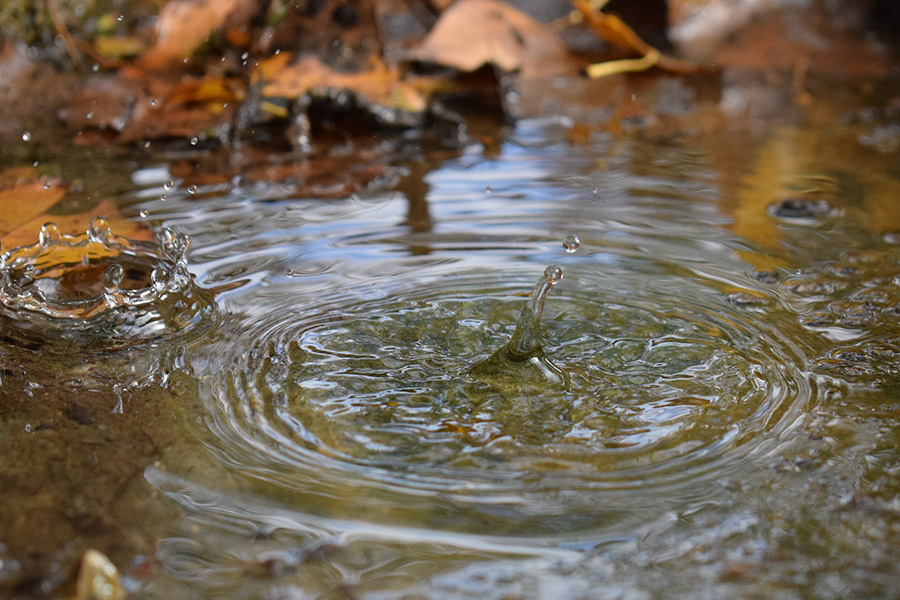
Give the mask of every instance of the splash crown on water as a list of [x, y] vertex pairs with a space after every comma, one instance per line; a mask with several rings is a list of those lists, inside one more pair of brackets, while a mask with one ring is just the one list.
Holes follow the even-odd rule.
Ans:
[[[61, 320], [87, 319], [122, 307], [149, 307], [161, 300], [166, 293], [186, 292], [193, 283], [187, 268], [188, 237], [165, 228], [159, 232], [156, 244], [133, 240], [113, 233], [107, 220], [101, 217], [94, 217], [84, 234], [70, 235], [62, 234], [56, 224], [48, 223], [43, 226], [37, 243], [12, 249], [0, 255], [0, 307], [19, 315], [38, 314]], [[91, 281], [91, 274], [98, 267], [104, 268], [98, 281]], [[148, 274], [149, 284], [133, 275]], [[62, 283], [66, 277], [77, 283]], [[74, 292], [66, 286], [79, 288]], [[129, 273], [133, 278], [126, 282]]]

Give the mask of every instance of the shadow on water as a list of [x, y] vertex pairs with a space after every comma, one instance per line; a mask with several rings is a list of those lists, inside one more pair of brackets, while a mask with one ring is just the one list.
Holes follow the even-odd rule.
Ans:
[[[567, 119], [521, 120], [491, 154], [476, 144], [459, 150], [392, 148], [378, 182], [347, 198], [327, 200], [298, 192], [298, 186], [243, 178], [200, 184], [174, 176], [186, 161], [215, 171], [209, 154], [147, 156], [117, 199], [122, 211], [191, 236], [190, 266], [174, 235], [161, 229], [161, 253], [123, 265], [106, 255], [73, 260], [67, 241], [65, 279], [35, 258], [58, 233], [46, 227], [37, 246], [5, 255], [2, 394], [5, 503], [16, 517], [2, 522], [0, 589], [58, 589], [66, 575], [50, 572], [86, 547], [99, 547], [119, 563], [137, 597], [360, 598], [591, 597], [599, 588], [623, 597], [815, 596], [890, 597], [896, 581], [898, 380], [900, 351], [896, 148], [872, 147], [877, 121], [896, 118], [885, 99], [868, 122], [842, 92], [800, 121], [775, 119], [762, 130], [700, 128], [709, 115], [699, 103], [674, 132], [665, 123], [614, 136], [599, 128], [575, 139]], [[55, 299], [80, 309], [77, 335], [49, 307]], [[125, 301], [143, 290], [150, 296], [146, 307]]]

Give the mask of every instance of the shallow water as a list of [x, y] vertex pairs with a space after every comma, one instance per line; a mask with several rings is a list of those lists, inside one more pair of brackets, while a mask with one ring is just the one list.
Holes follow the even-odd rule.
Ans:
[[[172, 176], [173, 164], [204, 156], [145, 156], [116, 199], [126, 214], [191, 235], [190, 269], [199, 287], [215, 295], [215, 314], [204, 314], [205, 326], [185, 335], [179, 324], [155, 338], [75, 362], [48, 350], [3, 346], [4, 364], [21, 363], [2, 375], [5, 402], [37, 383], [41, 407], [6, 409], [7, 444], [25, 454], [38, 436], [67, 427], [23, 428], [68, 389], [93, 403], [62, 412], [84, 429], [145, 433], [152, 449], [122, 452], [129, 476], [109, 476], [118, 491], [98, 502], [113, 524], [129, 542], [103, 537], [67, 513], [65, 534], [107, 545], [138, 597], [342, 598], [752, 597], [893, 597], [900, 579], [894, 555], [900, 538], [897, 467], [900, 275], [900, 166], [896, 150], [872, 148], [865, 134], [898, 116], [884, 99], [860, 119], [860, 98], [846, 92], [798, 118], [793, 110], [758, 127], [697, 130], [691, 120], [663, 136], [650, 127], [615, 136], [600, 130], [574, 144], [566, 118], [521, 120], [496, 148], [432, 149], [418, 163], [396, 147], [388, 178], [345, 200], [296, 197], [293, 186], [242, 179], [198, 186]], [[509, 340], [534, 284], [550, 263], [565, 273], [546, 299], [541, 329], [543, 352], [562, 376], [553, 378], [529, 361], [503, 373], [472, 369]], [[125, 425], [101, 407], [122, 400]], [[128, 442], [105, 433], [108, 452]], [[562, 243], [572, 234], [581, 240], [574, 253]], [[104, 487], [86, 466], [84, 478]]]

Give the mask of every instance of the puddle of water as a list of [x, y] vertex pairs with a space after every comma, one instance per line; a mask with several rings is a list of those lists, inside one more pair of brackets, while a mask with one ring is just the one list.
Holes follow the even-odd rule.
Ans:
[[[775, 124], [763, 134], [734, 131], [725, 149], [719, 135], [607, 136], [574, 145], [560, 120], [522, 120], [492, 156], [473, 148], [420, 169], [421, 181], [382, 187], [339, 201], [294, 196], [295, 187], [236, 182], [188, 188], [173, 181], [170, 165], [153, 164], [132, 174], [133, 188], [119, 199], [124, 209], [191, 236], [190, 269], [200, 287], [215, 292], [214, 310], [200, 311], [198, 333], [142, 342], [80, 362], [6, 343], [3, 375], [5, 443], [23, 455], [38, 444], [21, 421], [43, 411], [50, 432], [71, 429], [49, 407], [72, 389], [81, 403], [61, 412], [86, 431], [144, 432], [153, 443], [127, 460], [130, 475], [107, 475], [125, 494], [97, 501], [112, 512], [144, 504], [164, 519], [111, 520], [145, 542], [118, 549], [138, 597], [299, 597], [430, 598], [590, 596], [599, 589], [630, 598], [743, 595], [833, 597], [890, 595], [897, 581], [892, 552], [900, 538], [897, 498], [897, 388], [900, 365], [898, 214], [889, 201], [900, 187], [896, 156], [854, 139], [858, 126], [812, 115], [808, 124]], [[80, 397], [109, 400], [128, 387], [122, 424]], [[65, 535], [91, 537], [84, 510], [61, 518]], [[533, 287], [550, 264], [559, 265], [566, 277]], [[488, 357], [503, 348], [516, 350], [521, 366]], [[105, 262], [106, 284], [94, 296], [122, 286]], [[404, 156], [395, 167], [415, 173], [418, 165]], [[162, 276], [150, 275], [133, 286], [157, 286]], [[28, 544], [8, 544], [17, 562]]]

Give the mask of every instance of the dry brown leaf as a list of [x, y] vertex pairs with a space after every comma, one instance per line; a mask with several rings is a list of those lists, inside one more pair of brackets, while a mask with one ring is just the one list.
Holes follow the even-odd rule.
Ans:
[[696, 65], [664, 55], [641, 39], [633, 30], [618, 17], [595, 10], [588, 0], [571, 0], [573, 6], [580, 11], [589, 27], [606, 42], [623, 49], [631, 51], [641, 57], [644, 62], [624, 62], [620, 65], [603, 68], [603, 63], [589, 67], [588, 74], [593, 77], [600, 77], [614, 73], [645, 70], [655, 66], [670, 72], [684, 74], [695, 73], [698, 69]]
[[78, 128], [96, 128], [117, 132], [119, 141], [125, 142], [158, 137], [194, 137], [230, 119], [245, 94], [243, 81], [216, 76], [188, 77], [159, 71], [149, 74], [125, 67], [115, 76], [93, 80], [71, 98], [62, 113], [64, 119], [70, 126]]
[[523, 77], [543, 77], [569, 74], [577, 71], [580, 66], [554, 30], [500, 0], [459, 0], [446, 10], [420, 45], [409, 53], [409, 59], [445, 65], [466, 72], [472, 72], [487, 64], [492, 64], [505, 71], [519, 71]]
[[172, 0], [161, 9], [157, 24], [157, 35], [155, 44], [140, 56], [139, 62], [142, 67], [148, 69], [160, 69], [182, 61], [187, 58], [218, 29], [249, 22], [262, 4], [253, 0]]
[[320, 89], [345, 90], [372, 104], [410, 112], [423, 112], [427, 105], [425, 82], [421, 87], [414, 82], [404, 81], [397, 69], [378, 64], [373, 70], [355, 73], [342, 73], [334, 71], [314, 56], [306, 56], [291, 65], [287, 64], [291, 57], [285, 52], [259, 63], [256, 74], [263, 81], [262, 96], [268, 98], [298, 98]]
[[21, 167], [0, 171], [0, 205], [3, 209], [0, 213], [0, 240], [5, 250], [20, 246], [36, 243], [42, 225], [47, 222], [55, 222], [59, 227], [61, 232], [71, 234], [83, 233], [92, 217], [100, 215], [108, 219], [115, 233], [135, 239], [149, 240], [153, 237], [146, 226], [121, 217], [115, 204], [109, 199], [103, 201], [85, 213], [69, 215], [54, 215], [48, 213], [67, 193], [67, 186], [59, 179], [40, 177], [36, 169]]
[[[36, 170], [23, 168], [0, 172], [0, 208], [0, 239], [5, 250], [22, 245], [9, 233], [42, 214], [64, 197], [67, 191], [60, 181], [48, 178], [41, 180]], [[38, 233], [34, 231], [35, 239]]]
[[142, 240], [146, 241], [154, 239], [152, 233], [146, 225], [122, 217], [115, 203], [109, 199], [105, 199], [95, 206], [82, 213], [67, 215], [53, 215], [42, 212], [19, 225], [16, 229], [3, 236], [3, 243], [5, 248], [9, 248], [36, 243], [42, 225], [48, 222], [52, 222], [56, 224], [61, 232], [70, 235], [80, 234], [85, 232], [91, 219], [96, 216], [101, 216], [107, 219], [114, 234], [124, 236], [134, 240]]

